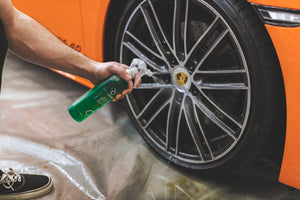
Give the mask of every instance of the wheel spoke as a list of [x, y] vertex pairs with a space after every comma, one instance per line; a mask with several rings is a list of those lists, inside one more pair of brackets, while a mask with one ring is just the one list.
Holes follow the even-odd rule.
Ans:
[[246, 73], [246, 70], [242, 69], [240, 70], [216, 70], [202, 71], [198, 70], [200, 71], [196, 71], [196, 74], [215, 74], [217, 75], [222, 74], [220, 75], [225, 74], [241, 74]]
[[162, 60], [164, 60], [164, 58], [163, 57], [159, 55], [147, 46], [136, 37], [131, 33], [128, 31], [125, 32], [126, 34], [127, 35], [136, 42], [142, 47], [143, 47], [144, 50], [152, 55], [157, 57], [158, 58]]
[[[235, 81], [236, 82], [229, 81], [223, 82], [219, 80], [217, 79], [219, 78], [214, 79], [218, 82], [211, 83], [205, 79], [206, 76], [209, 77], [214, 74], [216, 77], [220, 77], [221, 74], [223, 78], [227, 76], [232, 77], [234, 76], [239, 77], [244, 76], [247, 72], [248, 71], [242, 69], [240, 70], [220, 70], [202, 71], [198, 71], [195, 73], [198, 76], [197, 80], [193, 80], [193, 82], [200, 91], [202, 91], [202, 89], [211, 90], [248, 90], [249, 88], [246, 84], [245, 82]], [[201, 78], [199, 78], [200, 75]], [[233, 79], [236, 80], [238, 79]]]
[[188, 128], [191, 134], [192, 138], [200, 156], [201, 160], [204, 160], [203, 154], [205, 153], [202, 143], [198, 134], [196, 126], [196, 122], [194, 120], [194, 112], [189, 109], [188, 107], [192, 105], [187, 104], [189, 105], [184, 105], [184, 110], [183, 110], [185, 118], [187, 122]]
[[208, 50], [203, 57], [197, 66], [195, 70], [192, 75], [192, 78], [195, 74], [197, 70], [198, 71], [200, 66], [202, 65], [207, 58], [213, 51], [224, 38], [227, 34], [229, 32], [227, 28], [226, 30], [221, 33], [221, 34], [214, 42], [209, 48]]
[[194, 115], [196, 119], [200, 129], [200, 131], [206, 144], [209, 151], [209, 153], [212, 159], [214, 159], [213, 153], [209, 143], [204, 132], [201, 124], [199, 118], [196, 108], [196, 105], [194, 101], [193, 102], [193, 109]]
[[246, 83], [206, 83], [200, 82], [196, 83], [196, 84], [199, 89], [214, 90], [247, 90], [248, 88], [249, 87], [244, 84]]
[[138, 88], [134, 88], [138, 90], [143, 89], [162, 89], [169, 88], [173, 88], [175, 87], [171, 84], [154, 83], [153, 83], [141, 83], [139, 87]]
[[[146, 1], [150, 8], [151, 12], [147, 9], [142, 6], [141, 7], [140, 9], [143, 15], [150, 34], [155, 44], [161, 55], [164, 59], [165, 63], [167, 63], [169, 67], [170, 69], [171, 67], [171, 66], [168, 61], [168, 59], [172, 53], [174, 58], [179, 62], [179, 61], [176, 55], [170, 45], [167, 39], [163, 30], [160, 22], [158, 18], [155, 10], [150, 0], [148, 0]], [[154, 17], [155, 20], [152, 19], [151, 14], [151, 13]], [[168, 54], [167, 52], [169, 52], [169, 56]]]
[[123, 45], [127, 47], [130, 51], [138, 57], [143, 60], [151, 67], [156, 70], [161, 71], [162, 71], [162, 70], [158, 64], [154, 62], [144, 54], [132, 44], [128, 42], [124, 42]]
[[184, 66], [188, 62], [190, 58], [196, 51], [197, 50], [202, 46], [204, 41], [206, 41], [209, 36], [210, 38], [210, 34], [215, 31], [216, 28], [218, 24], [219, 17], [216, 17], [209, 27], [206, 30], [203, 34], [197, 41], [191, 49], [189, 53], [187, 55], [184, 62]]
[[174, 99], [176, 92], [176, 90], [173, 90], [172, 96], [172, 100], [169, 107], [167, 119], [166, 130], [166, 144], [165, 148], [167, 152], [169, 149], [173, 144], [174, 140], [176, 141], [176, 131], [175, 127], [176, 125], [175, 121], [177, 121], [178, 113], [179, 115], [180, 107], [181, 103], [177, 103]]
[[237, 140], [237, 137], [235, 136], [235, 132], [218, 117], [210, 110], [199, 100], [197, 99], [193, 99], [194, 102], [196, 102], [195, 104], [206, 116], [220, 128], [231, 137], [235, 140]]
[[152, 105], [158, 101], [159, 101], [159, 98], [162, 93], [163, 89], [160, 89], [149, 101], [144, 107], [142, 111], [138, 114], [137, 118], [140, 118], [145, 112], [146, 111], [152, 106], [150, 105]]
[[181, 122], [180, 124], [182, 116], [182, 115], [184, 108], [184, 103], [182, 102], [185, 102], [186, 95], [184, 95], [182, 101], [180, 105], [180, 109], [177, 122], [176, 133], [176, 142], [175, 155], [178, 156], [179, 148], [179, 137]]
[[[173, 49], [175, 50], [177, 57], [181, 60], [185, 59], [186, 53], [186, 37], [187, 27], [188, 9], [188, 0], [186, 0], [185, 11], [184, 27], [184, 36], [183, 40], [181, 35], [182, 31], [182, 11], [184, 7], [184, 5], [182, 5], [182, 0], [174, 0], [174, 7], [173, 26], [173, 31], [172, 35], [173, 39]], [[184, 53], [184, 58], [182, 54], [182, 53]]]
[[172, 74], [168, 71], [155, 71], [157, 72], [153, 72], [153, 76], [165, 74]]
[[184, 50], [185, 60], [187, 56], [187, 33], [188, 21], [189, 5], [189, 0], [186, 0], [186, 5], [185, 16], [184, 31]]
[[242, 124], [241, 124], [237, 121], [231, 116], [222, 109], [210, 98], [200, 89], [200, 92], [205, 99], [212, 105], [213, 105], [216, 110], [217, 108], [217, 110], [228, 118], [235, 124], [240, 128], [242, 128]]
[[173, 27], [173, 48], [177, 53], [177, 49], [178, 51], [177, 44], [179, 47], [180, 41], [179, 43], [180, 35], [180, 16], [181, 8], [180, 10], [181, 0], [174, 0], [174, 10]]
[[155, 113], [154, 113], [145, 126], [145, 128], [147, 128], [157, 116], [161, 113], [163, 109], [167, 107], [170, 103], [170, 101], [168, 101], [166, 102], [159, 107]]

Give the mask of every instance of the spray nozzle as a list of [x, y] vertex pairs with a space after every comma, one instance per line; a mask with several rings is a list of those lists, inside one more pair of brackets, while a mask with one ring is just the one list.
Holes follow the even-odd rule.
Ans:
[[132, 62], [129, 69], [127, 70], [131, 75], [132, 77], [136, 76], [134, 75], [139, 72], [138, 76], [136, 78], [134, 83], [134, 87], [136, 87], [136, 85], [143, 76], [146, 75], [150, 77], [154, 76], [153, 75], [152, 71], [148, 69], [146, 64], [143, 60], [136, 58], [132, 60]]

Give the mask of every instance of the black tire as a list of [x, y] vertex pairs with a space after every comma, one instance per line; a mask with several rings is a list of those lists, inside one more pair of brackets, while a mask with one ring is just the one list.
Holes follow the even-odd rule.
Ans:
[[[229, 175], [242, 173], [246, 170], [252, 168], [265, 153], [276, 134], [284, 135], [285, 117], [285, 96], [281, 71], [274, 47], [262, 23], [250, 4], [243, 0], [144, 0], [130, 0], [122, 15], [116, 38], [115, 59], [128, 65], [132, 58], [139, 56], [146, 60], [152, 70], [161, 72], [157, 79], [144, 78], [143, 83], [159, 83], [164, 89], [157, 88], [137, 90], [127, 97], [127, 106], [130, 118], [141, 135], [153, 150], [173, 165], [189, 169], [217, 175]], [[187, 75], [192, 85], [185, 85], [181, 87], [172, 79], [180, 73]], [[195, 62], [194, 69], [188, 57], [188, 51]], [[175, 1], [181, 4], [179, 9], [175, 9]], [[150, 32], [148, 28], [149, 24], [157, 32]], [[198, 40], [203, 43], [201, 47], [195, 44]], [[203, 37], [204, 42], [199, 40], [206, 32], [210, 33]], [[150, 48], [152, 53], [144, 47], [139, 42]], [[216, 41], [221, 37], [223, 32], [225, 36], [217, 43]], [[166, 16], [171, 14], [173, 9], [175, 14], [171, 17]], [[181, 23], [173, 23], [172, 18]], [[181, 65], [184, 60], [188, 60], [185, 65]], [[177, 68], [182, 71], [175, 74]], [[159, 29], [159, 21], [163, 29]], [[208, 65], [215, 70], [210, 71]], [[222, 87], [216, 87], [218, 82]], [[168, 105], [158, 110], [164, 104]], [[175, 87], [169, 89], [170, 84]], [[175, 30], [173, 35], [170, 29]], [[169, 70], [170, 73], [162, 74]], [[178, 121], [180, 126], [175, 125]], [[218, 72], [222, 74], [213, 74]], [[169, 125], [169, 128], [163, 127]]]

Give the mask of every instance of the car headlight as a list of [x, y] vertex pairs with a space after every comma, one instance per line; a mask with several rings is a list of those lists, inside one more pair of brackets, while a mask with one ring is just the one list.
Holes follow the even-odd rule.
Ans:
[[274, 7], [266, 6], [262, 6], [255, 4], [253, 4], [260, 16], [264, 22], [264, 23], [269, 24], [280, 26], [293, 27], [300, 26], [300, 11], [298, 10], [286, 9]]

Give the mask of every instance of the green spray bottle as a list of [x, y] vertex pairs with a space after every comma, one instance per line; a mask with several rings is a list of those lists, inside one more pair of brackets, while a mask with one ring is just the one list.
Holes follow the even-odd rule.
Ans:
[[[108, 103], [114, 99], [116, 95], [121, 94], [124, 90], [128, 89], [128, 82], [121, 78], [117, 75], [112, 75], [88, 91], [72, 103], [68, 108], [68, 110], [73, 119], [79, 122], [81, 122]], [[133, 77], [139, 72], [138, 76], [136, 77], [135, 84], [145, 75], [152, 77], [153, 73], [148, 69], [144, 61], [136, 58], [132, 62], [129, 69], [126, 71]]]

